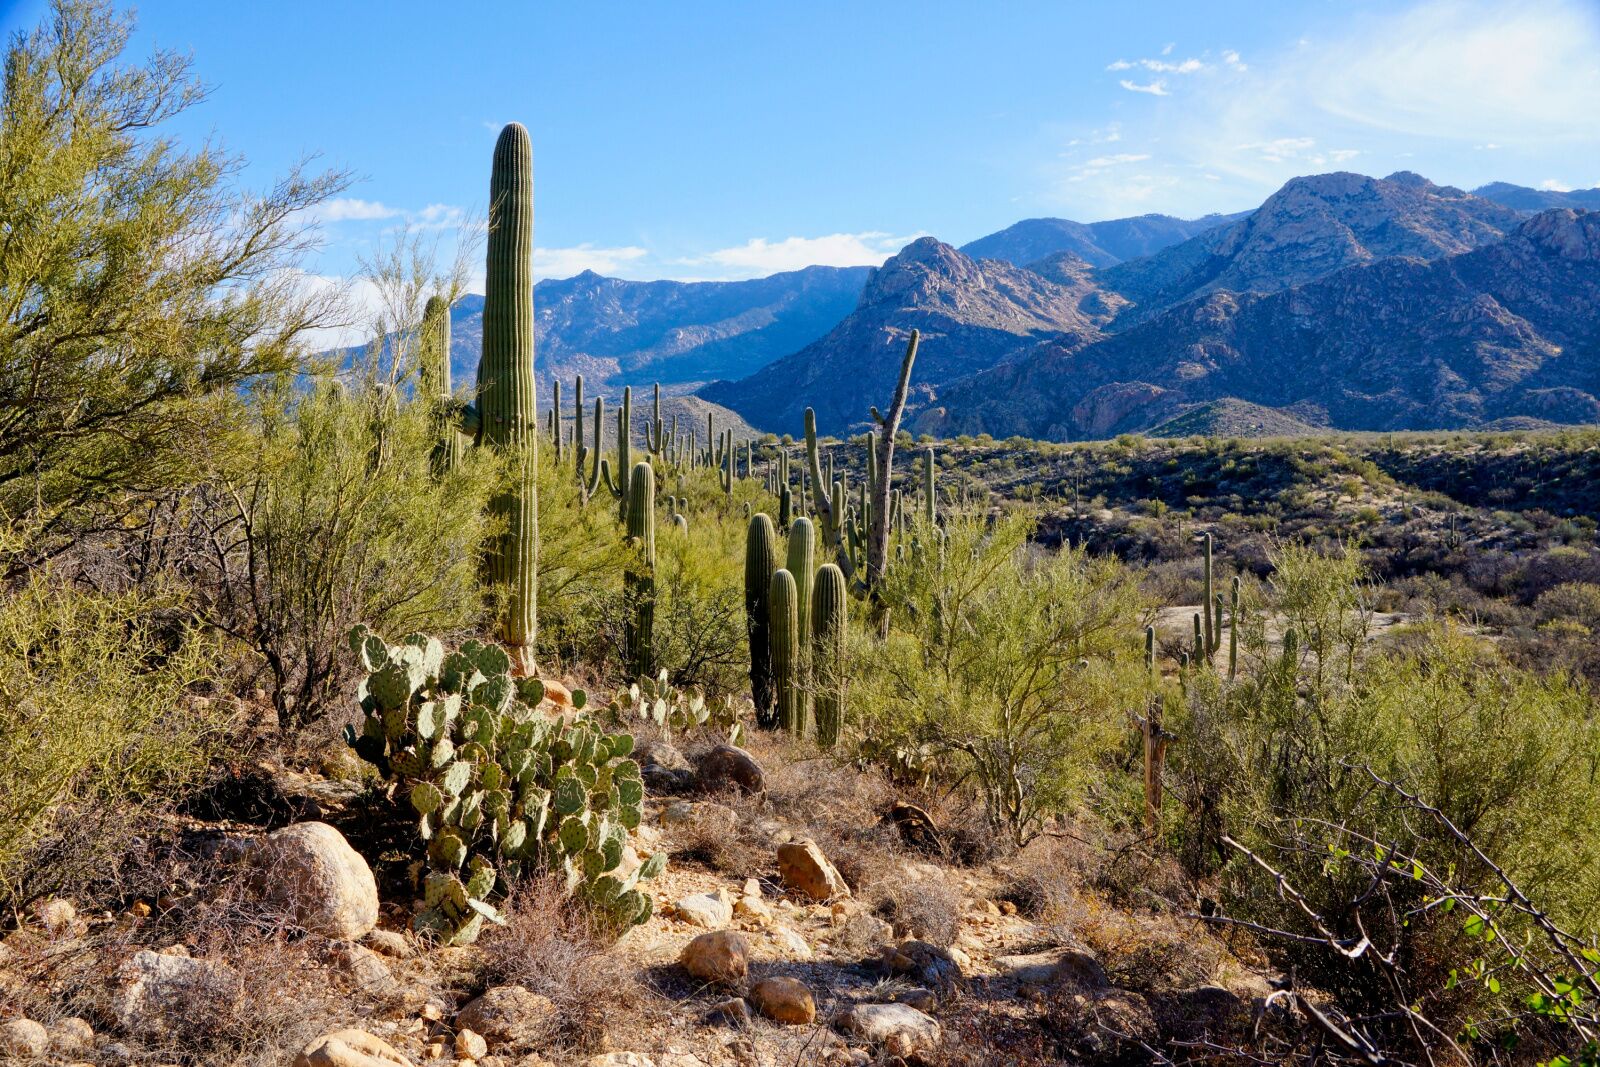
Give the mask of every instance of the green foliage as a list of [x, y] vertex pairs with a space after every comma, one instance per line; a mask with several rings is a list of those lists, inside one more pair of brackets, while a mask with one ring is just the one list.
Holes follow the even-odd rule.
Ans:
[[308, 329], [333, 322], [338, 308], [327, 295], [313, 295], [295, 279], [312, 208], [345, 188], [345, 176], [289, 173], [264, 194], [250, 194], [234, 184], [242, 165], [209, 142], [196, 152], [183, 151], [161, 129], [205, 95], [184, 55], [161, 51], [137, 66], [120, 62], [133, 22], [100, 0], [58, 0], [40, 29], [14, 37], [7, 52], [0, 108], [0, 232], [6, 236], [0, 271], [0, 406], [10, 413], [0, 426], [0, 515], [29, 531], [11, 552], [24, 565], [59, 550], [82, 529], [135, 504], [127, 493], [185, 485], [232, 436], [235, 391], [254, 378], [298, 366]]
[[454, 469], [429, 474], [438, 434], [434, 412], [427, 404], [392, 405], [385, 389], [348, 389], [327, 384], [308, 393], [285, 390], [263, 394], [255, 413], [254, 452], [232, 460], [237, 468], [227, 472], [228, 493], [216, 502], [216, 525], [230, 535], [215, 542], [237, 546], [210, 557], [217, 579], [199, 589], [197, 607], [202, 617], [252, 650], [267, 668], [281, 721], [305, 723], [324, 711], [346, 677], [341, 636], [359, 621], [389, 628], [458, 629], [478, 620], [484, 606], [476, 572], [480, 547], [492, 529], [483, 512], [503, 473], [492, 455], [472, 449]]
[[408, 799], [417, 819], [417, 841], [426, 851], [422, 909], [414, 918], [414, 927], [452, 945], [472, 942], [485, 922], [503, 921], [491, 900], [520, 873], [544, 870], [559, 876], [569, 892], [578, 891], [619, 930], [643, 922], [651, 915], [651, 900], [636, 887], [661, 871], [666, 859], [661, 853], [629, 872], [622, 869], [628, 834], [641, 820], [644, 788], [629, 734], [608, 734], [581, 716], [567, 726], [535, 710], [544, 688], [534, 679], [512, 679], [510, 658], [504, 649], [470, 640], [449, 655], [437, 639], [414, 633], [392, 647], [363, 626], [350, 631], [350, 646], [368, 674], [358, 689], [364, 721], [346, 733], [350, 745]]
[[993, 829], [1020, 846], [1039, 833], [1047, 819], [1078, 802], [1103, 774], [1106, 760], [1126, 731], [1129, 695], [1143, 694], [1145, 673], [1139, 636], [1147, 607], [1132, 576], [1116, 561], [1072, 550], [1041, 554], [1028, 548], [1033, 522], [1024, 514], [1002, 518], [990, 526], [981, 515], [948, 509], [943, 550], [924, 567], [893, 567], [881, 591], [896, 623], [886, 641], [857, 645], [851, 672], [857, 718], [874, 745], [912, 753], [930, 745], [953, 777], [969, 773], [977, 783]]
[[664, 669], [654, 678], [642, 678], [625, 689], [617, 692], [607, 709], [613, 724], [625, 725], [632, 720], [652, 723], [669, 737], [675, 732], [683, 734], [702, 728], [714, 730], [727, 744], [741, 744], [745, 730], [744, 715], [748, 704], [728, 694], [709, 702], [700, 687], [694, 686], [684, 691], [672, 686]]
[[221, 733], [221, 709], [204, 700], [182, 701], [182, 695], [204, 679], [216, 648], [192, 631], [172, 624], [186, 606], [174, 597], [112, 596], [78, 591], [41, 572], [0, 600], [0, 901], [11, 907], [103, 873], [128, 823], [173, 799], [203, 771]]

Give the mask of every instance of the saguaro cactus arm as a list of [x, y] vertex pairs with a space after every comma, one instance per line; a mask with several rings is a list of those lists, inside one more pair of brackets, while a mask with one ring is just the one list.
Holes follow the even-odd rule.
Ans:
[[[878, 419], [882, 432], [877, 443], [876, 462], [877, 477], [873, 489], [871, 533], [869, 538], [866, 580], [869, 588], [881, 580], [887, 567], [890, 526], [890, 488], [895, 441], [906, 404], [912, 372], [920, 337], [919, 330], [912, 329], [901, 366], [895, 393], [888, 415]], [[886, 622], [886, 618], [880, 621], [880, 631]]]

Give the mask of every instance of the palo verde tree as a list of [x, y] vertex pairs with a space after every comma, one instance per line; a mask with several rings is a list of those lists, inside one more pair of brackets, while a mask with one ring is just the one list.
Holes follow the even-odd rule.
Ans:
[[40, 28], [14, 37], [6, 52], [0, 113], [0, 514], [31, 533], [8, 563], [17, 571], [116, 517], [118, 508], [139, 495], [183, 483], [230, 431], [229, 407], [243, 383], [298, 366], [307, 330], [336, 321], [337, 297], [307, 289], [295, 268], [311, 240], [309, 211], [346, 187], [345, 175], [292, 170], [263, 193], [244, 191], [236, 182], [242, 162], [210, 144], [188, 151], [159, 130], [205, 98], [185, 56], [159, 50], [138, 66], [120, 63], [133, 23], [101, 0], [56, 0]]

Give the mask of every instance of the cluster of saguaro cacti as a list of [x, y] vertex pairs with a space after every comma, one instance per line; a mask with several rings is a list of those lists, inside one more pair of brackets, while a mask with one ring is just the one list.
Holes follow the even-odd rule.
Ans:
[[815, 569], [816, 534], [814, 524], [806, 517], [795, 518], [789, 529], [783, 568], [778, 566], [777, 536], [770, 518], [759, 511], [750, 518], [745, 557], [745, 596], [750, 654], [752, 693], [760, 726], [782, 729], [800, 735], [806, 731], [814, 703], [817, 741], [827, 746], [837, 741], [844, 709], [845, 681], [844, 653], [847, 583], [842, 570], [832, 562]]
[[[367, 673], [359, 687], [363, 725], [347, 730], [346, 741], [411, 803], [428, 857], [421, 887], [424, 904], [412, 920], [416, 928], [453, 945], [472, 942], [485, 921], [502, 921], [494, 903], [504, 880], [539, 868], [560, 875], [569, 891], [580, 891], [621, 929], [647, 920], [652, 904], [637, 884], [658, 874], [666, 863], [661, 852], [628, 874], [620, 872], [628, 832], [640, 824], [644, 789], [630, 734], [606, 734], [583, 720], [568, 725], [533, 713], [545, 694], [537, 678], [511, 678], [511, 659], [500, 647], [469, 641], [448, 655], [437, 639], [413, 633], [394, 646], [361, 626], [350, 632], [350, 644]], [[582, 692], [573, 693], [575, 708], [586, 703]]]

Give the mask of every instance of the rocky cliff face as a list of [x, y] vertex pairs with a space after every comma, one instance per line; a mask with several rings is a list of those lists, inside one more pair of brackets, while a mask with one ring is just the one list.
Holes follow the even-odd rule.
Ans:
[[1101, 285], [1132, 302], [1124, 320], [1141, 321], [1179, 303], [1214, 291], [1270, 292], [1311, 282], [1342, 269], [1396, 256], [1430, 260], [1467, 251], [1502, 238], [1522, 221], [1520, 212], [1451, 187], [1438, 186], [1417, 175], [1402, 171], [1381, 180], [1347, 172], [1293, 179], [1247, 218], [1212, 230], [1149, 257], [1104, 269], [1097, 275]]
[[1099, 337], [1098, 323], [1106, 318], [1093, 285], [1065, 277], [1065, 284], [997, 260], [975, 260], [930, 237], [914, 242], [870, 275], [855, 310], [823, 338], [741, 381], [717, 383], [700, 391], [701, 396], [732, 408], [761, 429], [798, 433], [804, 407], [815, 407], [823, 432], [840, 432], [866, 418], [869, 406], [888, 403], [910, 329], [920, 329], [922, 338], [914, 380], [920, 396], [943, 383], [992, 367], [1012, 352], [1040, 338], [1065, 332]]
[[[1397, 257], [1340, 270], [1318, 281], [1274, 293], [1210, 292], [1113, 336], [1093, 340], [1080, 334], [1044, 342], [1008, 363], [941, 390], [917, 423], [918, 429], [1080, 439], [1149, 428], [1202, 404], [1230, 397], [1289, 413], [1302, 421], [1344, 429], [1385, 430], [1471, 427], [1514, 417], [1562, 422], [1600, 422], [1600, 214], [1557, 209], [1537, 215], [1494, 244], [1434, 261]], [[1477, 229], [1464, 219], [1456, 237], [1467, 241]]]

